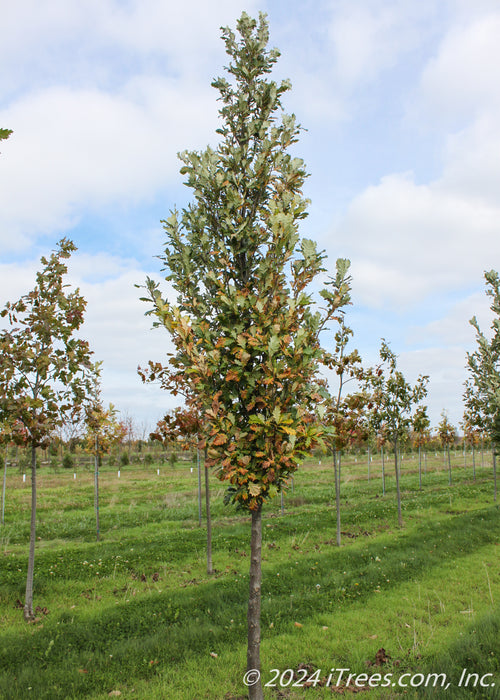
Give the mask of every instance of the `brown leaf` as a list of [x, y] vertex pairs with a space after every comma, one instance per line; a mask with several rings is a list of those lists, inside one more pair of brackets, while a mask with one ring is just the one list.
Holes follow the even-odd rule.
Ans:
[[376, 666], [380, 666], [385, 663], [391, 658], [389, 654], [387, 654], [385, 649], [384, 648], [380, 648], [377, 652], [375, 656], [375, 664]]
[[227, 441], [227, 436], [221, 433], [220, 433], [218, 434], [217, 434], [213, 441], [213, 445], [218, 446], [225, 444]]

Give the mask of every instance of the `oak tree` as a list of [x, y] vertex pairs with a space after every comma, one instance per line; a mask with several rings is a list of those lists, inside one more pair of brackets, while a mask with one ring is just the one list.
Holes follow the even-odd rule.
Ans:
[[437, 430], [440, 442], [447, 455], [447, 459], [449, 478], [449, 485], [452, 485], [452, 474], [451, 465], [450, 446], [454, 445], [456, 436], [455, 428], [449, 421], [446, 411], [443, 410], [441, 414], [441, 420], [438, 426], [438, 430]]
[[33, 619], [33, 585], [36, 527], [37, 492], [36, 488], [37, 448], [48, 445], [52, 434], [63, 422], [64, 416], [83, 400], [85, 392], [85, 375], [90, 363], [90, 352], [87, 342], [74, 336], [83, 322], [86, 303], [79, 290], [69, 291], [63, 279], [67, 271], [66, 260], [76, 248], [70, 240], [62, 239], [50, 258], [41, 257], [43, 268], [37, 275], [34, 289], [13, 303], [7, 302], [0, 315], [8, 319], [11, 329], [0, 332], [0, 420], [4, 419], [13, 427], [12, 436], [14, 441], [27, 442], [31, 449], [31, 516], [30, 539], [24, 615], [27, 620]]
[[377, 431], [383, 428], [388, 440], [392, 445], [394, 452], [398, 517], [398, 523], [401, 528], [403, 524], [401, 507], [400, 474], [398, 455], [400, 445], [407, 437], [412, 421], [412, 411], [425, 396], [427, 392], [428, 377], [423, 375], [419, 376], [415, 385], [411, 386], [406, 380], [402, 372], [397, 369], [397, 357], [383, 338], [380, 350], [381, 363], [367, 372], [365, 383], [366, 390], [371, 392], [372, 405], [370, 421]]
[[417, 409], [413, 417], [412, 426], [413, 424], [413, 443], [418, 448], [419, 462], [419, 490], [422, 490], [422, 448], [428, 443], [430, 436], [430, 420], [427, 414], [427, 406], [420, 406]]
[[84, 409], [86, 430], [85, 438], [85, 450], [94, 456], [94, 508], [96, 520], [96, 540], [100, 540], [99, 489], [99, 469], [101, 461], [103, 455], [109, 452], [112, 446], [123, 438], [123, 429], [116, 419], [117, 412], [112, 403], [106, 409], [102, 401], [101, 376], [102, 362], [97, 362], [92, 365], [88, 376]]
[[492, 444], [494, 484], [494, 501], [497, 495], [496, 464], [496, 457], [500, 451], [500, 435], [498, 429], [500, 422], [500, 280], [498, 272], [491, 270], [485, 273], [487, 287], [486, 292], [492, 301], [490, 307], [493, 314], [493, 320], [489, 339], [481, 330], [475, 316], [469, 321], [476, 331], [477, 348], [474, 352], [467, 354], [467, 361], [470, 374], [469, 393], [466, 397], [466, 403], [468, 408], [473, 411], [475, 418], [490, 437]]
[[[341, 315], [335, 337], [335, 345], [334, 352], [325, 355], [324, 363], [329, 369], [334, 371], [337, 377], [337, 383], [336, 392], [327, 397], [323, 422], [325, 433], [323, 440], [332, 452], [333, 458], [336, 509], [336, 542], [339, 547], [341, 542], [340, 477], [341, 454], [343, 450], [350, 445], [353, 435], [359, 428], [363, 420], [363, 414], [367, 398], [362, 392], [344, 395], [345, 386], [349, 381], [362, 378], [361, 359], [357, 350], [347, 351], [348, 342], [353, 333], [352, 329], [346, 325], [344, 317]], [[349, 266], [347, 261], [339, 261], [341, 266], [337, 273], [338, 276], [334, 284], [350, 284], [350, 278], [345, 278], [345, 274]]]
[[[146, 285], [157, 323], [169, 330], [174, 347], [168, 371], [189, 386], [206, 427], [207, 465], [215, 467], [217, 476], [228, 483], [227, 500], [251, 513], [251, 549], [247, 661], [248, 670], [260, 668], [260, 617], [262, 506], [288, 483], [299, 463], [321, 433], [320, 423], [312, 417], [322, 397], [317, 379], [322, 355], [319, 333], [349, 299], [347, 282], [334, 292], [327, 287], [321, 290], [322, 307], [313, 304], [311, 284], [323, 271], [324, 258], [313, 241], [299, 238], [298, 227], [308, 212], [302, 189], [306, 173], [303, 161], [288, 152], [298, 139], [300, 129], [294, 116], [282, 112], [282, 98], [290, 88], [289, 81], [275, 82], [267, 78], [279, 56], [277, 49], [268, 49], [268, 24], [264, 14], [256, 20], [243, 13], [237, 24], [237, 34], [227, 27], [221, 31], [230, 62], [226, 69], [229, 78], [218, 78], [211, 84], [219, 91], [220, 111], [219, 143], [215, 148], [181, 153], [182, 172], [195, 199], [181, 212], [174, 211], [164, 223], [167, 240], [163, 258], [169, 281], [178, 295], [175, 304], [162, 295], [159, 285], [148, 278]], [[249, 689], [251, 699], [263, 697], [260, 681]]]
[[[203, 423], [198, 412], [194, 407], [195, 399], [191, 397], [191, 407], [178, 407], [168, 414], [158, 422], [155, 431], [149, 436], [165, 445], [171, 444], [180, 445], [182, 449], [195, 449], [197, 456], [199, 521], [200, 528], [202, 523], [201, 486], [201, 457], [204, 429]], [[212, 559], [212, 534], [210, 500], [209, 470], [206, 465], [206, 447], [205, 451], [205, 469], [205, 500], [207, 531], [207, 572], [210, 576], [213, 572]], [[167, 372], [157, 364], [156, 372], [163, 376], [167, 379]], [[142, 376], [148, 381], [148, 372], [141, 371]]]

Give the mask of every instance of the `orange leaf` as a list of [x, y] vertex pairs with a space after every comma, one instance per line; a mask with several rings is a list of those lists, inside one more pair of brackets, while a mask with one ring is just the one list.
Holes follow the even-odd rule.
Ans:
[[216, 446], [224, 445], [227, 441], [227, 436], [221, 433], [220, 433], [218, 434], [217, 434], [212, 444]]

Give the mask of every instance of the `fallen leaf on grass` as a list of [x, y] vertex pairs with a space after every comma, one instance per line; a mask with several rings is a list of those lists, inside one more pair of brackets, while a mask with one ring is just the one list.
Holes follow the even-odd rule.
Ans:
[[391, 657], [384, 648], [380, 648], [376, 653], [374, 662], [370, 661], [365, 662], [367, 666], [380, 666], [383, 664], [388, 662]]

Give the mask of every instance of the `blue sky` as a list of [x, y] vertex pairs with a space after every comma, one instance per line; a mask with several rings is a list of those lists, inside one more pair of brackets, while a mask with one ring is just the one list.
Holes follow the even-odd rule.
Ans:
[[409, 381], [421, 373], [430, 375], [428, 405], [434, 426], [445, 408], [455, 426], [461, 420], [466, 351], [474, 348], [474, 333], [467, 320], [475, 313], [485, 329], [490, 322], [482, 272], [500, 268], [500, 10], [497, 0], [320, 0], [311, 1], [169, 0], [44, 0], [19, 0], [3, 8], [0, 29], [0, 126], [15, 130], [0, 155], [0, 306], [31, 288], [40, 255], [48, 253], [62, 236], [71, 237], [79, 248], [71, 263], [71, 279], [89, 299], [85, 332], [103, 365], [104, 398], [149, 428], [174, 401], [154, 387], [142, 387], [135, 368], [149, 359], [161, 360], [168, 348], [167, 332], [152, 331], [134, 283], [142, 283], [147, 274], [159, 279], [163, 235], [160, 222], [174, 206], [185, 206], [190, 193], [182, 184], [176, 152], [216, 144], [217, 94], [209, 82], [222, 73], [226, 59], [219, 26], [234, 25], [242, 10], [268, 13], [272, 45], [282, 52], [274, 78], [290, 78], [294, 87], [284, 103], [306, 130], [295, 150], [305, 161], [310, 175], [305, 188], [312, 205], [301, 232], [327, 250], [332, 271], [337, 257], [351, 258], [354, 303], [347, 316], [355, 332], [353, 341], [368, 364], [375, 363], [382, 336], [390, 342]]

